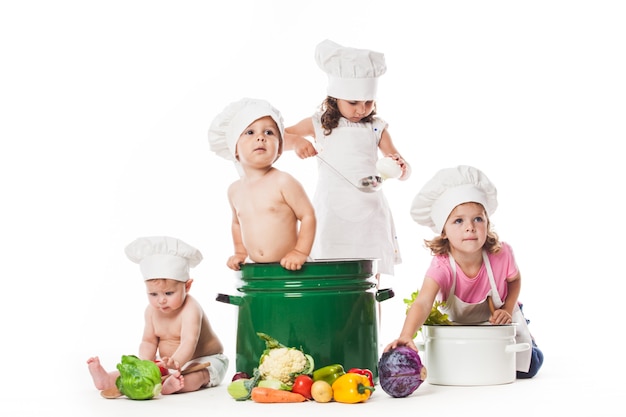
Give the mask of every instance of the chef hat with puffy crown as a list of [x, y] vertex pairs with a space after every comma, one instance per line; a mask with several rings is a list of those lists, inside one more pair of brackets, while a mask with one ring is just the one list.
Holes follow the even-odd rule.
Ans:
[[223, 158], [237, 162], [236, 153], [236, 144], [242, 132], [251, 124], [262, 117], [269, 116], [275, 121], [278, 127], [280, 135], [279, 140], [279, 150], [277, 158], [282, 154], [284, 133], [284, 124], [282, 114], [268, 102], [264, 100], [251, 98], [244, 98], [238, 101], [233, 102], [224, 108], [222, 112], [215, 117], [209, 129], [208, 137], [211, 150]]
[[132, 261], [139, 264], [141, 272], [145, 280], [161, 278], [171, 279], [184, 282], [190, 279], [189, 272], [189, 268], [197, 266], [203, 258], [199, 250], [178, 239], [165, 236], [158, 236], [154, 237], [142, 237], [137, 239], [131, 243], [125, 248], [125, 252], [128, 258]]
[[456, 167], [443, 169], [439, 171], [428, 181], [414, 198], [411, 208], [411, 216], [418, 224], [430, 227], [434, 232], [439, 234], [443, 232], [444, 225], [453, 209], [458, 205], [469, 202], [474, 202], [482, 204], [488, 216], [492, 215], [497, 207], [497, 190], [484, 173], [478, 169], [471, 166], [461, 165]]
[[316, 46], [315, 55], [316, 63], [328, 76], [327, 94], [332, 97], [345, 100], [367, 101], [376, 99], [378, 78], [386, 72], [386, 65], [383, 53], [368, 50], [342, 46], [330, 40], [325, 40]]

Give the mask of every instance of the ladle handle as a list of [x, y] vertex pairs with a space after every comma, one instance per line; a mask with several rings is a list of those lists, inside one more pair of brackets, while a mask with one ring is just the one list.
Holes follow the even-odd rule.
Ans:
[[359, 187], [344, 175], [333, 165], [328, 162], [318, 154], [314, 156], [316, 156], [318, 160], [319, 160], [323, 163], [329, 168], [337, 175], [344, 180], [353, 186], [358, 189], [360, 189]]
[[212, 362], [208, 361], [207, 362], [201, 363], [194, 365], [182, 370], [180, 374], [184, 375], [201, 370], [210, 366]]

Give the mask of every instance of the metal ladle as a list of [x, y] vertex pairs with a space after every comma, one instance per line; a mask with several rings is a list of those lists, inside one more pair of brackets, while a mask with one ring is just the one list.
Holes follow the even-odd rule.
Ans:
[[317, 153], [316, 157], [323, 163], [328, 167], [337, 175], [353, 186], [360, 191], [369, 193], [374, 192], [379, 190], [382, 185], [383, 179], [379, 176], [370, 176], [362, 178], [357, 184], [353, 182], [345, 176], [336, 168], [320, 156]]

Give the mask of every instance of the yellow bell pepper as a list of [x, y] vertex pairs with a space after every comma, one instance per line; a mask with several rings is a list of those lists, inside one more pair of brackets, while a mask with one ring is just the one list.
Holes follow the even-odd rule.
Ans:
[[347, 373], [334, 380], [336, 381], [332, 384], [333, 392], [333, 399], [337, 402], [352, 404], [367, 401], [374, 389], [371, 385], [367, 376], [354, 373]]

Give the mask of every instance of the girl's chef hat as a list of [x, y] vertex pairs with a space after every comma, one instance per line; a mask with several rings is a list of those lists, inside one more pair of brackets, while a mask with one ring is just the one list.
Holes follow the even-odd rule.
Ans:
[[386, 73], [386, 67], [384, 54], [369, 50], [344, 47], [330, 40], [325, 40], [316, 46], [315, 58], [318, 65], [328, 76], [327, 95], [339, 99], [361, 101], [374, 100], [376, 97], [378, 77]]
[[200, 263], [203, 258], [199, 250], [178, 239], [165, 236], [158, 236], [156, 237], [142, 237], [137, 239], [131, 243], [125, 248], [125, 252], [128, 258], [132, 261], [139, 264], [141, 272], [145, 280], [161, 278], [165, 278], [185, 282], [190, 279], [189, 272], [189, 267], [194, 267]]
[[443, 169], [437, 172], [433, 178], [427, 182], [415, 197], [411, 207], [411, 217], [420, 225], [428, 226], [436, 233], [442, 233], [446, 220], [454, 208], [462, 203], [473, 202], [482, 204], [488, 216], [492, 215], [497, 207], [497, 190], [483, 172], [471, 166], [460, 165], [456, 167]]
[[259, 119], [266, 116], [270, 116], [276, 123], [280, 132], [278, 157], [282, 154], [284, 131], [284, 125], [281, 113], [268, 102], [260, 99], [244, 98], [226, 106], [221, 113], [216, 116], [210, 127], [208, 135], [211, 150], [221, 157], [237, 162], [236, 151], [236, 145], [240, 135], [250, 124]]

